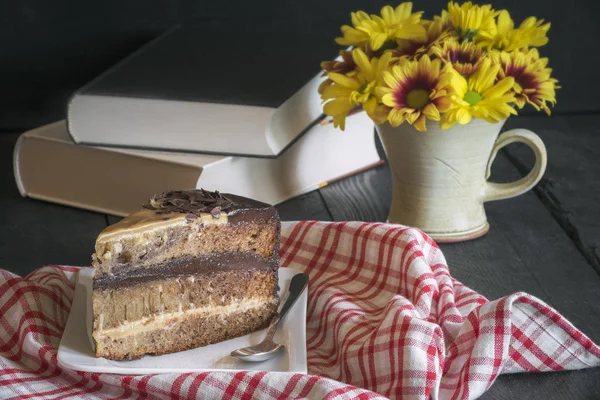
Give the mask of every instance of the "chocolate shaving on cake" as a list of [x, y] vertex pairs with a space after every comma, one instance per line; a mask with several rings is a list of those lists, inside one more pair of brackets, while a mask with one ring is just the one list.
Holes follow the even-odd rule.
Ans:
[[185, 213], [188, 220], [192, 220], [199, 217], [201, 213], [210, 213], [215, 218], [219, 218], [222, 212], [228, 212], [245, 206], [244, 204], [240, 204], [216, 191], [212, 192], [201, 189], [199, 190], [185, 190], [166, 192], [159, 194], [155, 194], [150, 200], [148, 204], [144, 204], [142, 207], [155, 211], [159, 214], [168, 213]]

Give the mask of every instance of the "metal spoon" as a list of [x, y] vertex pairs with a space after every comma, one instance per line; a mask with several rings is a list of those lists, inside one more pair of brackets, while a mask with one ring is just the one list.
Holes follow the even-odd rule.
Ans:
[[259, 362], [267, 360], [276, 356], [284, 349], [284, 345], [273, 342], [273, 337], [278, 327], [279, 323], [284, 317], [300, 296], [304, 290], [308, 283], [308, 274], [301, 273], [296, 275], [291, 279], [287, 297], [282, 307], [280, 312], [275, 315], [271, 321], [267, 331], [265, 339], [257, 345], [232, 351], [230, 355], [245, 361], [252, 362]]

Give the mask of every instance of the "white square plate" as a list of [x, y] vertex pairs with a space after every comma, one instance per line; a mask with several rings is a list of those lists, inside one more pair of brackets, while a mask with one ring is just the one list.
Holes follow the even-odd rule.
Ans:
[[[140, 359], [129, 361], [115, 361], [94, 357], [91, 333], [92, 325], [92, 309], [91, 300], [93, 268], [83, 268], [79, 272], [73, 303], [58, 351], [58, 362], [62, 367], [78, 371], [123, 374], [131, 375], [142, 374], [253, 370], [307, 373], [306, 342], [306, 332], [307, 288], [282, 322], [275, 336], [275, 341], [285, 345], [285, 350], [279, 357], [260, 363], [247, 363], [229, 356], [232, 350], [257, 344], [264, 338], [266, 329], [251, 334], [208, 346], [171, 354], [156, 356], [146, 356]], [[300, 271], [289, 268], [279, 268], [280, 298], [285, 299], [291, 278]]]

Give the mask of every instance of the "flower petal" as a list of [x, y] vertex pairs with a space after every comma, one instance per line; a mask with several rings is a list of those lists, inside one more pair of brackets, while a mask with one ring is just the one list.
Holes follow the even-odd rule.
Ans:
[[508, 91], [513, 88], [515, 82], [513, 77], [507, 77], [502, 80], [486, 90], [482, 94], [483, 99], [491, 99], [500, 97], [504, 95]]
[[440, 122], [440, 126], [442, 130], [448, 129], [455, 125], [456, 124], [455, 111], [457, 110], [449, 110], [448, 112], [443, 115]]
[[481, 94], [493, 85], [501, 65], [491, 65], [491, 61], [489, 59], [485, 59], [482, 63], [480, 68], [469, 78], [468, 87], [477, 93]]
[[403, 83], [407, 80], [407, 76], [410, 76], [412, 72], [410, 71], [412, 67], [417, 64], [414, 62], [410, 62], [405, 60], [401, 60], [400, 64], [394, 66], [392, 70], [393, 75], [399, 83]]
[[435, 121], [439, 121], [440, 119], [440, 113], [438, 109], [434, 103], [430, 103], [426, 105], [422, 111], [423, 114], [428, 118]]
[[417, 131], [424, 132], [426, 131], [426, 124], [427, 118], [424, 116], [426, 115], [421, 114], [417, 120], [413, 123], [413, 125]]
[[388, 115], [388, 120], [392, 126], [396, 127], [403, 123], [405, 119], [404, 113], [397, 109], [392, 109]]
[[322, 100], [327, 100], [339, 97], [349, 97], [353, 91], [353, 89], [337, 84], [332, 84], [334, 85], [327, 86], [324, 90], [321, 96]]
[[412, 2], [404, 2], [400, 4], [399, 4], [394, 11], [395, 11], [395, 15], [398, 20], [402, 20], [407, 19], [411, 16], [412, 8]]
[[408, 111], [406, 115], [406, 120], [411, 124], [413, 124], [421, 114], [420, 110], [411, 110], [413, 111]]
[[320, 84], [318, 88], [318, 93], [322, 95], [327, 87], [328, 87], [333, 83], [328, 79], [324, 79]]
[[376, 99], [373, 97], [367, 100], [362, 104], [363, 108], [369, 115], [374, 112], [375, 107], [376, 109], [377, 104]]
[[373, 71], [370, 63], [368, 58], [364, 52], [359, 48], [352, 50], [352, 57], [354, 62], [358, 67], [366, 76], [368, 80], [374, 80]]
[[359, 30], [353, 28], [347, 25], [341, 26], [341, 30], [343, 37], [335, 39], [336, 43], [346, 46], [364, 44], [369, 38], [368, 34]]
[[386, 105], [387, 106], [392, 107], [396, 106], [394, 95], [390, 93], [388, 93], [382, 97], [382, 103]]
[[456, 114], [456, 118], [458, 123], [462, 125], [468, 124], [471, 120], [472, 119], [472, 115], [468, 108], [466, 107], [461, 107], [457, 109]]
[[345, 97], [341, 97], [328, 102], [324, 105], [323, 110], [325, 114], [330, 116], [334, 116], [342, 114], [346, 114], [356, 105], [351, 102], [349, 98]]
[[394, 11], [394, 10], [391, 6], [387, 5], [381, 9], [381, 14], [385, 23], [389, 25], [393, 25], [396, 21], [396, 17]]
[[328, 78], [330, 79], [334, 82], [340, 85], [354, 89], [359, 89], [361, 85], [360, 84], [359, 82], [342, 74], [332, 72], [328, 74]]
[[383, 74], [383, 79], [386, 84], [391, 88], [395, 87], [399, 82], [398, 78], [393, 74], [387, 71], [386, 70]]
[[366, 20], [370, 19], [369, 18], [368, 14], [363, 11], [359, 11], [355, 13], [351, 13], [351, 16], [352, 24], [356, 27], [360, 25], [362, 21]]
[[372, 49], [374, 50], [378, 50], [385, 42], [388, 36], [384, 33], [378, 32], [373, 32], [370, 36], [369, 43]]
[[424, 26], [420, 24], [403, 24], [397, 28], [394, 37], [398, 39], [405, 39], [414, 40], [420, 42], [427, 42], [427, 34], [426, 30]]
[[454, 70], [452, 68], [451, 86], [456, 96], [462, 99], [468, 90], [468, 85], [466, 79], [459, 74]]
[[507, 10], [501, 10], [497, 18], [497, 26], [498, 34], [502, 35], [506, 35], [508, 32], [514, 28], [514, 24]]
[[436, 106], [436, 107], [440, 113], [444, 113], [448, 111], [451, 107], [452, 105], [451, 99], [448, 97], [443, 97], [436, 99], [434, 102]]
[[343, 132], [345, 129], [345, 122], [346, 116], [345, 114], [341, 114], [333, 117], [333, 123], [334, 127], [339, 127]]
[[371, 114], [369, 115], [372, 120], [377, 124], [381, 124], [386, 122], [389, 112], [389, 108], [385, 106], [381, 105], [377, 105]]

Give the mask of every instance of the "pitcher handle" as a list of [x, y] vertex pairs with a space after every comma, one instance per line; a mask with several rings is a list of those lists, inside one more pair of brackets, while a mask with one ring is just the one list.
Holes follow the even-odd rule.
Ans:
[[514, 182], [506, 183], [497, 183], [486, 181], [482, 191], [482, 202], [498, 200], [514, 197], [524, 193], [529, 190], [539, 182], [545, 171], [547, 163], [547, 154], [545, 145], [539, 136], [533, 132], [525, 129], [513, 129], [499, 135], [493, 148], [490, 158], [488, 162], [486, 178], [489, 177], [491, 165], [500, 149], [509, 144], [516, 142], [524, 143], [532, 149], [535, 155], [535, 164], [531, 171], [524, 177]]

